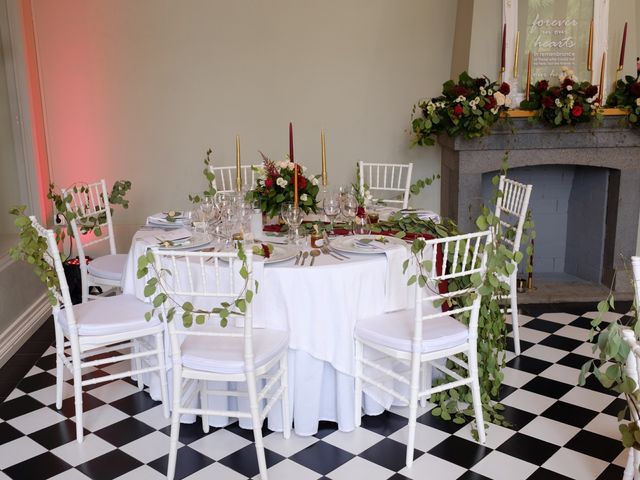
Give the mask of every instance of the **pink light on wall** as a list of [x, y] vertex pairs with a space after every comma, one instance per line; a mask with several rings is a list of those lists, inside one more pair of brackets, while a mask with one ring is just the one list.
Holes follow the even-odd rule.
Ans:
[[44, 218], [52, 218], [52, 207], [51, 202], [47, 200], [48, 185], [50, 181], [49, 168], [42, 102], [34, 28], [32, 17], [31, 2], [27, 0], [21, 0], [21, 14], [24, 39], [24, 58], [28, 84], [32, 137], [37, 187], [39, 194], [40, 208]]

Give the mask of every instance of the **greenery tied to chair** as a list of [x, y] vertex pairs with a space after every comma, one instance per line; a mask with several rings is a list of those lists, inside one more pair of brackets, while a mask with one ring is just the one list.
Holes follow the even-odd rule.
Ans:
[[[53, 202], [56, 210], [56, 218], [64, 218], [64, 226], [58, 226], [54, 227], [54, 231], [58, 245], [64, 245], [65, 239], [69, 237], [69, 255], [63, 255], [63, 259], [67, 258], [71, 255], [73, 234], [71, 227], [71, 221], [75, 219], [82, 234], [87, 234], [91, 232], [97, 236], [102, 236], [102, 226], [106, 221], [106, 216], [104, 212], [97, 215], [91, 215], [88, 204], [85, 207], [85, 212], [80, 207], [75, 210], [68, 208], [68, 204], [72, 203], [73, 198], [72, 194], [89, 194], [87, 184], [81, 183], [76, 183], [67, 191], [64, 197], [54, 183], [50, 183], [47, 198]], [[113, 205], [119, 205], [128, 210], [129, 205], [129, 201], [125, 198], [132, 185], [130, 181], [126, 180], [119, 180], [114, 183], [108, 198], [111, 213], [114, 214]]]
[[[630, 328], [637, 339], [640, 335], [640, 306], [634, 303], [629, 314], [613, 321], [604, 326], [603, 315], [615, 309], [615, 300], [612, 290], [614, 282], [606, 299], [601, 301], [597, 305], [598, 314], [591, 322], [589, 341], [593, 343], [593, 352], [599, 356], [584, 363], [579, 374], [579, 386], [585, 386], [587, 375], [592, 374], [602, 386], [625, 396], [625, 407], [618, 412], [619, 429], [622, 437], [622, 442], [625, 448], [633, 448], [640, 451], [640, 430], [636, 422], [632, 420], [625, 420], [631, 404], [636, 410], [634, 413], [636, 418], [640, 417], [640, 411], [637, 406], [640, 405], [640, 392], [637, 388], [636, 382], [625, 373], [625, 367], [630, 351], [630, 347], [623, 337], [623, 331]], [[630, 279], [634, 278], [625, 261], [625, 269]], [[631, 281], [635, 291], [635, 281]]]
[[[254, 279], [255, 292], [248, 283], [249, 273], [246, 254], [242, 242], [236, 242], [237, 255], [241, 263], [239, 274], [244, 281], [241, 291], [232, 302], [221, 302], [219, 306], [211, 309], [196, 308], [191, 302], [181, 302], [166, 292], [164, 285], [165, 280], [172, 275], [172, 271], [166, 268], [157, 269], [153, 252], [149, 250], [138, 258], [137, 269], [137, 279], [148, 277], [144, 288], [144, 296], [152, 299], [152, 309], [145, 314], [145, 318], [148, 322], [156, 313], [161, 321], [172, 321], [176, 313], [176, 307], [183, 309], [182, 320], [184, 327], [189, 328], [195, 323], [202, 326], [209, 317], [219, 317], [221, 326], [226, 327], [231, 316], [238, 315], [244, 315], [248, 303], [252, 302], [254, 294], [258, 293], [259, 285], [258, 281]], [[170, 306], [166, 311], [166, 319], [157, 310], [167, 302]]]
[[[480, 230], [492, 229], [494, 233], [492, 242], [488, 244], [487, 272], [484, 279], [477, 274], [449, 281], [447, 290], [452, 291], [474, 287], [482, 297], [478, 323], [478, 370], [484, 418], [488, 422], [504, 426], [510, 426], [503, 413], [505, 407], [499, 402], [500, 390], [504, 376], [502, 370], [506, 364], [506, 340], [507, 334], [504, 310], [504, 298], [510, 291], [505, 281], [523, 258], [522, 252], [513, 252], [502, 240], [512, 234], [510, 230], [502, 231], [499, 221], [488, 207], [483, 208], [475, 223]], [[432, 395], [430, 401], [436, 405], [431, 411], [432, 415], [461, 425], [474, 416], [470, 386], [463, 386]], [[455, 236], [460, 233], [455, 223], [450, 220], [438, 225], [430, 220], [421, 220], [414, 215], [391, 220], [401, 230], [397, 236], [404, 237], [406, 232], [421, 233], [427, 231], [435, 237]], [[431, 261], [423, 259], [424, 239], [418, 237], [411, 246], [412, 257], [417, 267], [417, 272], [408, 279], [409, 286], [418, 281], [420, 287], [430, 288], [426, 273], [432, 266]], [[440, 307], [446, 302], [452, 309], [472, 305], [474, 298], [469, 295], [450, 299], [443, 299], [433, 306]], [[525, 225], [522, 237], [523, 243], [536, 236], [529, 214], [529, 220]], [[455, 363], [449, 361], [446, 366], [458, 374], [465, 375], [465, 371]], [[492, 179], [494, 187], [499, 183], [499, 176], [507, 172], [506, 155], [501, 172]], [[465, 312], [458, 316], [458, 320], [468, 325], [470, 312]], [[445, 261], [450, 263], [454, 261], [454, 252], [450, 251]], [[445, 378], [434, 381], [435, 385], [446, 383], [453, 378]], [[494, 188], [493, 203], [503, 194]], [[477, 431], [474, 427], [472, 433], [477, 440]], [[463, 259], [458, 257], [459, 271]], [[408, 259], [404, 264], [405, 272], [409, 265]]]

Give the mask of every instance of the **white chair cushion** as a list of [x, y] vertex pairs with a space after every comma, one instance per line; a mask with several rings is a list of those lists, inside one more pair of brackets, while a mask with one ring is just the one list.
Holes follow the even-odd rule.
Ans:
[[[414, 328], [415, 310], [401, 310], [359, 320], [356, 326], [355, 331], [357, 338], [400, 351], [410, 352]], [[423, 330], [422, 353], [430, 352], [449, 348], [464, 344], [468, 338], [468, 328], [453, 317], [447, 316], [422, 321]]]
[[[156, 326], [160, 322], [155, 317], [147, 322], [144, 317], [145, 313], [151, 310], [152, 306], [138, 299], [133, 295], [119, 295], [111, 297], [105, 297], [73, 306], [74, 315], [80, 336], [92, 336], [116, 334]], [[64, 331], [68, 330], [66, 314], [66, 308], [60, 311], [59, 321]]]
[[120, 281], [126, 266], [128, 255], [124, 254], [116, 254], [114, 255], [107, 255], [99, 257], [91, 261], [87, 266], [87, 272], [95, 277], [111, 280]]
[[[244, 373], [244, 337], [236, 337], [188, 336], [182, 344], [181, 348], [183, 365], [188, 368], [217, 373], [229, 374]], [[267, 363], [288, 347], [288, 332], [284, 331], [267, 329], [254, 329], [252, 333], [255, 366], [259, 367]], [[241, 333], [243, 328], [227, 327], [220, 331]]]

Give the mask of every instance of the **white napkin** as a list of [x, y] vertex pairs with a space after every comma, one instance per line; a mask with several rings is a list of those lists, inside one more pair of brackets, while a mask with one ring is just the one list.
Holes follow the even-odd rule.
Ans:
[[379, 251], [383, 251], [387, 258], [387, 264], [385, 286], [385, 310], [386, 312], [407, 308], [407, 278], [403, 272], [403, 263], [408, 258], [409, 252], [408, 246], [402, 245], [398, 243], [387, 241], [383, 241], [376, 239], [364, 242], [361, 240], [356, 239], [353, 244], [364, 250]]
[[175, 217], [173, 222], [167, 220], [167, 214], [163, 213], [158, 213], [147, 217], [147, 224], [154, 224], [171, 226], [182, 225], [187, 221], [186, 217], [181, 216]]
[[169, 231], [157, 232], [154, 237], [160, 242], [168, 241], [173, 242], [177, 240], [188, 240], [191, 236], [191, 232], [185, 228], [180, 228], [173, 230]]

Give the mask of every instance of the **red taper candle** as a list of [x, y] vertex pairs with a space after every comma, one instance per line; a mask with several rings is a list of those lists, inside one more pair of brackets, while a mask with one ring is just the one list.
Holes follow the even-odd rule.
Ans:
[[621, 70], [624, 64], [624, 60], [626, 44], [627, 32], [628, 24], [629, 23], [625, 22], [622, 41], [620, 54], [619, 63], [619, 69]]
[[291, 121], [289, 124], [289, 157], [291, 162], [294, 162], [294, 158], [293, 137], [293, 129]]
[[297, 208], [298, 206], [298, 165], [294, 163], [294, 207]]
[[502, 40], [501, 51], [501, 72], [505, 72], [506, 58], [506, 24], [503, 24]]

